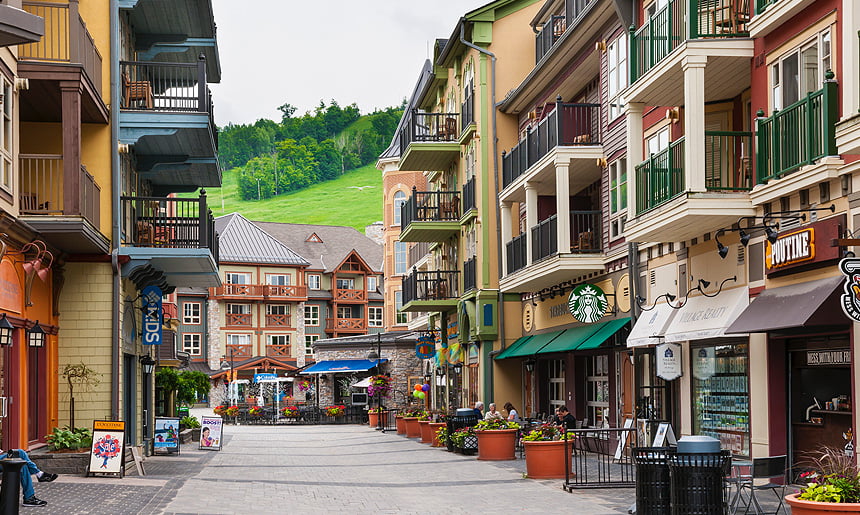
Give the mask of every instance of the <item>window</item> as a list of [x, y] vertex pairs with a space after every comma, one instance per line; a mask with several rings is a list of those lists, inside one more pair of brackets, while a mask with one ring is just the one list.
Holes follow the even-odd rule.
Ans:
[[336, 281], [336, 289], [346, 289], [350, 290], [355, 289], [354, 286], [355, 280], [352, 278], [345, 279], [343, 278], [337, 278]]
[[733, 454], [750, 456], [750, 408], [748, 343], [731, 345], [691, 346], [692, 371], [691, 378], [692, 395], [693, 433], [708, 436], [720, 440], [723, 448], [731, 450]]
[[368, 307], [368, 323], [369, 327], [383, 327], [383, 307]]
[[376, 291], [378, 287], [378, 277], [376, 276], [367, 276], [366, 279], [367, 287], [367, 291]]
[[188, 353], [193, 356], [200, 356], [202, 353], [201, 334], [193, 333], [187, 333], [183, 335], [182, 346], [182, 350]]
[[402, 291], [395, 291], [395, 300], [396, 322], [398, 324], [404, 324], [408, 323], [408, 314], [400, 311], [403, 306], [403, 298]]
[[304, 311], [305, 325], [310, 326], [320, 326], [320, 305], [305, 305]]
[[271, 285], [282, 286], [290, 286], [290, 276], [285, 274], [267, 274], [267, 284]]
[[290, 306], [287, 304], [270, 304], [266, 306], [266, 313], [270, 315], [290, 315]]
[[198, 302], [183, 302], [183, 324], [191, 324], [195, 325], [201, 323], [201, 312], [202, 304]]
[[645, 8], [646, 14], [649, 18], [653, 16], [660, 10], [668, 4], [668, 0], [655, 0]]
[[564, 370], [564, 362], [561, 360], [549, 360], [549, 398], [550, 410], [553, 411], [559, 406], [566, 405], [565, 401], [564, 388], [565, 379]]
[[227, 304], [227, 314], [251, 314], [251, 309], [250, 304]]
[[647, 154], [650, 156], [656, 155], [665, 150], [669, 147], [669, 130], [668, 127], [661, 130], [647, 139], [646, 142], [646, 146]]
[[321, 290], [321, 276], [317, 274], [309, 274], [307, 277], [308, 288], [312, 290]]
[[0, 105], [2, 105], [2, 120], [0, 120], [0, 184], [3, 188], [11, 191], [12, 187], [12, 176], [13, 172], [12, 161], [13, 130], [12, 126], [13, 122], [13, 92], [11, 84], [5, 77], [0, 77]]
[[266, 340], [268, 345], [290, 345], [290, 335], [284, 334], [268, 334]]
[[395, 274], [405, 274], [407, 270], [407, 250], [406, 243], [399, 241], [394, 241], [394, 248]]
[[608, 427], [609, 403], [609, 366], [608, 356], [604, 355], [600, 356], [591, 356], [586, 362], [586, 416], [588, 419], [590, 427]]
[[341, 319], [345, 319], [354, 318], [352, 308], [351, 306], [337, 306], [337, 317]]
[[305, 356], [313, 356], [313, 349], [312, 347], [313, 343], [320, 339], [320, 335], [305, 335]]
[[619, 38], [610, 43], [607, 49], [608, 63], [608, 87], [609, 109], [609, 120], [612, 120], [621, 115], [623, 110], [624, 100], [621, 93], [627, 85], [629, 74], [627, 67], [627, 48], [626, 35], [622, 34]]
[[831, 33], [829, 29], [818, 34], [799, 47], [781, 56], [771, 67], [772, 106], [774, 110], [781, 110], [805, 97], [807, 94], [821, 89], [825, 72], [832, 67], [832, 54]]
[[251, 345], [251, 334], [227, 334], [227, 345]]
[[244, 285], [251, 284], [251, 273], [243, 273], [227, 272], [226, 275], [226, 284], [239, 284]]
[[612, 217], [610, 223], [610, 238], [615, 239], [621, 237], [623, 233], [627, 215], [627, 165], [626, 158], [622, 158], [609, 165], [610, 185], [610, 212]]
[[406, 203], [406, 194], [402, 191], [398, 191], [394, 194], [393, 201], [393, 218], [394, 220], [393, 225], [401, 225], [402, 206]]

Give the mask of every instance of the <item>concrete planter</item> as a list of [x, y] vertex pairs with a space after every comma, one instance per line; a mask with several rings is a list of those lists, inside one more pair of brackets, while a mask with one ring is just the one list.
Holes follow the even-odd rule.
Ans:
[[517, 429], [503, 429], [501, 430], [481, 430], [475, 431], [478, 442], [478, 460], [488, 460], [492, 461], [511, 460], [515, 460], [515, 445]]
[[48, 472], [66, 475], [85, 475], [90, 459], [89, 447], [78, 452], [60, 452], [52, 453], [48, 452], [40, 453], [29, 453], [30, 459], [37, 465], [39, 469]]
[[421, 435], [420, 430], [419, 422], [417, 417], [403, 417], [406, 425], [406, 436], [409, 438], [420, 438]]

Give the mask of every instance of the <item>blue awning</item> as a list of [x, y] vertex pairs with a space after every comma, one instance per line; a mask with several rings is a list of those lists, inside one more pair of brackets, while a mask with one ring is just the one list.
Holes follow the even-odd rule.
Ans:
[[361, 372], [366, 371], [374, 367], [379, 363], [384, 363], [388, 361], [387, 359], [376, 360], [358, 359], [348, 359], [344, 360], [328, 360], [320, 361], [300, 372], [300, 374], [346, 373], [355, 372]]

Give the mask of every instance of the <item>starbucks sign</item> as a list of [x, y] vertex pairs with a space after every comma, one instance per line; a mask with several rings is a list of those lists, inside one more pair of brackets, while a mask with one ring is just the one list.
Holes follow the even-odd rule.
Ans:
[[601, 319], [607, 311], [608, 303], [605, 293], [597, 286], [590, 284], [581, 284], [575, 288], [570, 294], [568, 302], [569, 311], [576, 320], [585, 323], [594, 323]]

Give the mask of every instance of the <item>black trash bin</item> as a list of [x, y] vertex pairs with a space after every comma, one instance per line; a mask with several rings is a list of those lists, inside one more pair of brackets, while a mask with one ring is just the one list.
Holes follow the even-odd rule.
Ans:
[[671, 512], [670, 477], [667, 459], [667, 454], [672, 450], [667, 447], [635, 447], [633, 451], [633, 459], [636, 469], [636, 515], [665, 515]]
[[728, 512], [727, 502], [724, 486], [724, 478], [731, 465], [731, 451], [722, 451], [718, 453], [671, 453], [666, 456], [670, 475], [671, 487], [671, 515], [722, 515]]
[[[450, 417], [447, 422], [448, 435], [452, 435], [457, 430], [466, 427], [473, 427], [478, 421], [477, 415], [473, 410], [462, 408], [457, 410], [456, 414]], [[473, 453], [477, 450], [477, 440], [475, 436], [474, 438], [468, 438], [462, 449], [455, 448], [450, 438], [449, 439], [447, 445], [448, 450], [452, 452], [457, 451], [463, 452], [467, 450]]]

